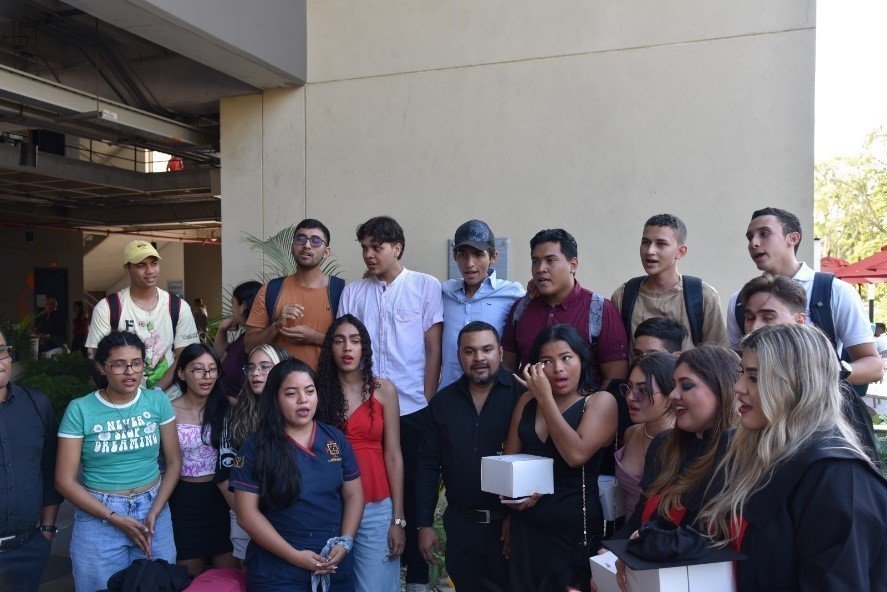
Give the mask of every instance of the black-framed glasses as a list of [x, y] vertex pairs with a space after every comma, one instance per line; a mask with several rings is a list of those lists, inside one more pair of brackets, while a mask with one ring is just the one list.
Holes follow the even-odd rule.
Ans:
[[6, 359], [12, 356], [13, 352], [13, 346], [7, 345], [0, 345], [0, 360]]
[[113, 375], [122, 375], [126, 373], [127, 369], [131, 369], [133, 373], [139, 373], [143, 371], [146, 365], [145, 360], [137, 360], [128, 364], [123, 361], [106, 362], [105, 364], [110, 370]]
[[219, 376], [219, 369], [217, 368], [206, 369], [202, 368], [196, 368], [189, 371], [196, 380], [201, 380], [207, 377], [214, 379]]
[[315, 235], [310, 236], [303, 234], [298, 234], [294, 236], [293, 243], [300, 245], [304, 245], [310, 242], [310, 245], [315, 248], [325, 245], [326, 241], [320, 237]]
[[624, 383], [619, 386], [620, 394], [627, 399], [631, 399], [639, 401], [652, 399], [653, 395], [662, 393], [648, 391], [646, 387], [640, 386], [631, 387], [630, 385]]
[[257, 371], [263, 374], [268, 374], [274, 365], [270, 363], [264, 363], [254, 364], [251, 363], [243, 366], [242, 370], [245, 375], [249, 375]]

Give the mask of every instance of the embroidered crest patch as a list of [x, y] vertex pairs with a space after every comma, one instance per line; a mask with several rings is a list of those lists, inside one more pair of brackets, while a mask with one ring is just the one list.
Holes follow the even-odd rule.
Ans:
[[338, 443], [332, 440], [329, 440], [326, 445], [326, 448], [330, 456], [329, 462], [340, 462], [341, 460], [340, 451]]

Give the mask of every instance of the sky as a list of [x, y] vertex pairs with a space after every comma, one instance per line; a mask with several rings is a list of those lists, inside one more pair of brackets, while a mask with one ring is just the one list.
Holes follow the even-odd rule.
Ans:
[[859, 152], [867, 134], [883, 125], [887, 125], [887, 0], [817, 0], [816, 24], [815, 107], [815, 133], [814, 146], [815, 160], [819, 162], [838, 156], [852, 155]]

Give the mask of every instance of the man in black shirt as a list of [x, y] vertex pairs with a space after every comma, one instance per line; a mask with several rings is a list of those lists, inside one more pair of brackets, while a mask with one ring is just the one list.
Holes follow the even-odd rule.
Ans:
[[42, 392], [10, 384], [11, 349], [6, 343], [5, 336], [0, 332], [0, 590], [12, 592], [36, 592], [45, 566], [50, 554], [51, 541], [57, 532], [55, 521], [62, 498], [54, 489], [54, 475], [56, 455], [56, 419], [48, 397]]
[[507, 590], [507, 565], [502, 546], [502, 524], [507, 512], [496, 495], [480, 491], [481, 457], [501, 454], [516, 403], [525, 390], [502, 365], [502, 350], [498, 333], [494, 327], [482, 321], [474, 321], [464, 327], [458, 335], [458, 357], [464, 373], [460, 379], [439, 391], [428, 405], [428, 426], [420, 450], [417, 480], [417, 525], [419, 529], [419, 547], [426, 561], [433, 563], [432, 549], [440, 552], [440, 540], [432, 527], [442, 473], [448, 505], [442, 521], [447, 534], [446, 568], [459, 592]]

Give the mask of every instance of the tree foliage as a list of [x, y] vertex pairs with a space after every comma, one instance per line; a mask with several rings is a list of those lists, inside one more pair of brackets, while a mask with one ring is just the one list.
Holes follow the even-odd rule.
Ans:
[[[869, 135], [859, 155], [837, 158], [815, 165], [815, 205], [814, 226], [816, 235], [822, 240], [822, 255], [837, 257], [852, 263], [876, 253], [887, 243], [887, 128], [882, 127]], [[877, 320], [882, 320], [887, 314], [887, 284], [881, 282], [876, 289]]]

